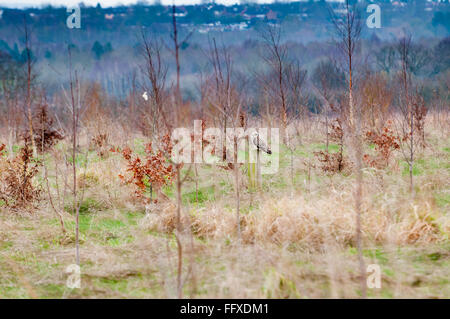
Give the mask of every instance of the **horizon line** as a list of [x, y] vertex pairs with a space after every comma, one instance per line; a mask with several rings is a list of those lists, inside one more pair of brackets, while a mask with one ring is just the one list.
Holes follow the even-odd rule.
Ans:
[[[0, 0], [0, 8], [11, 9], [41, 9], [50, 6], [56, 8], [67, 7], [72, 6], [95, 7], [100, 4], [101, 8], [125, 7], [139, 5], [150, 6], [157, 5], [170, 6], [175, 3], [178, 6], [185, 6], [208, 5], [212, 4], [228, 6], [251, 4], [269, 4], [280, 3], [284, 4], [294, 2], [309, 2], [311, 1], [318, 2], [322, 0], [287, 0], [282, 1], [278, 0], [213, 0], [209, 1], [201, 0], [83, 0], [60, 0], [24, 1], [5, 1]], [[326, 2], [343, 2], [346, 0], [323, 0]]]

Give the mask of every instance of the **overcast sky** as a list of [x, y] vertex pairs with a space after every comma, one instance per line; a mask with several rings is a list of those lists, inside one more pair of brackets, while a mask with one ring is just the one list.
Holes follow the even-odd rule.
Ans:
[[[95, 6], [100, 3], [102, 7], [107, 7], [114, 6], [122, 4], [125, 5], [134, 4], [138, 2], [138, 0], [0, 0], [0, 7], [8, 7], [17, 8], [30, 7], [37, 7], [50, 4], [54, 6], [67, 6], [77, 4], [82, 2], [86, 5], [90, 5]], [[201, 3], [201, 0], [160, 0], [161, 3], [165, 5], [170, 5], [174, 3], [178, 5], [185, 4], [197, 4]], [[239, 0], [216, 0], [216, 4], [217, 3], [230, 5], [241, 2]], [[274, 1], [272, 0], [252, 0], [252, 2], [265, 3], [269, 3]], [[147, 3], [151, 3], [155, 0], [148, 0]]]

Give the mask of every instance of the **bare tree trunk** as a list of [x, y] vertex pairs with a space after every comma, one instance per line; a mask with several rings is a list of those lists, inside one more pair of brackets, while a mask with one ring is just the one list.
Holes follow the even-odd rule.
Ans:
[[287, 111], [286, 100], [283, 82], [283, 62], [282, 62], [280, 57], [277, 55], [279, 66], [279, 75], [278, 73], [279, 78], [279, 82], [280, 92], [282, 104], [282, 115], [283, 135], [283, 142], [286, 146], [287, 142]]
[[[257, 179], [257, 187], [259, 191], [261, 191], [262, 185], [261, 167], [260, 155], [260, 151], [258, 147], [257, 149], [257, 163], [256, 167]], [[259, 135], [258, 138], [259, 140]]]
[[357, 127], [355, 139], [356, 167], [356, 188], [355, 199], [356, 221], [356, 238], [358, 254], [359, 265], [360, 271], [360, 283], [362, 298], [366, 298], [366, 273], [364, 261], [363, 256], [362, 239], [361, 218], [362, 182], [363, 178], [362, 171], [362, 143], [360, 135], [360, 124], [361, 119], [360, 116], [360, 112], [358, 112]]
[[9, 159], [12, 159], [14, 154], [13, 153], [13, 148], [14, 140], [13, 138], [14, 134], [13, 130], [15, 129], [11, 129], [9, 133], [8, 144], [8, 155]]
[[198, 173], [198, 168], [197, 163], [194, 163], [195, 180], [195, 184], [196, 198], [196, 203], [198, 206], [198, 182], [199, 178]]
[[[172, 13], [173, 33], [174, 49], [175, 53], [176, 67], [176, 103], [177, 107], [181, 107], [181, 102], [180, 81], [180, 72], [179, 51], [178, 34], [176, 18], [175, 14], [176, 12], [176, 7], [174, 4], [172, 7]], [[179, 122], [179, 116], [177, 111], [176, 113], [176, 119], [177, 125]]]
[[414, 195], [413, 170], [414, 160], [414, 112], [409, 92], [409, 84], [410, 80], [409, 65], [408, 66], [409, 61], [411, 37], [406, 37], [400, 40], [399, 47], [401, 63], [401, 74], [404, 90], [405, 96], [406, 110], [403, 110], [403, 115], [409, 127], [410, 142], [409, 149], [409, 158], [405, 158], [408, 163], [409, 167], [410, 188], [410, 192], [413, 197]]
[[326, 152], [329, 153], [329, 138], [328, 121], [328, 115], [327, 111], [325, 115], [326, 131]]
[[50, 190], [49, 182], [48, 177], [48, 171], [46, 166], [44, 163], [44, 178], [46, 182], [46, 185], [50, 203], [52, 208], [56, 214], [60, 222], [61, 227], [62, 229], [62, 233], [65, 234], [66, 232], [66, 231], [63, 218], [62, 215], [59, 210], [55, 207], [52, 196]]
[[72, 161], [73, 183], [73, 187], [72, 191], [73, 195], [73, 210], [76, 217], [75, 243], [76, 247], [76, 263], [79, 267], [80, 263], [79, 242], [79, 208], [77, 194], [77, 176], [76, 161], [77, 139], [77, 129], [80, 112], [80, 90], [77, 73], [75, 70], [75, 84], [77, 96], [77, 103], [75, 102], [74, 81], [72, 77], [72, 67], [71, 50], [69, 46], [68, 53], [69, 57], [70, 95], [70, 107], [72, 114], [72, 129], [71, 133], [72, 137]]
[[292, 186], [294, 186], [294, 173], [293, 166], [294, 162], [293, 149], [291, 145], [290, 152], [290, 168], [291, 178]]
[[177, 244], [177, 249], [178, 255], [177, 253], [178, 258], [177, 267], [177, 298], [180, 299], [183, 297], [182, 290], [182, 264], [183, 254], [182, 245], [180, 239], [180, 233], [176, 230], [175, 235], [175, 236]]
[[181, 174], [180, 164], [176, 164], [177, 182], [176, 180], [177, 194], [177, 226], [176, 226], [178, 231], [181, 231], [181, 207], [182, 203], [181, 192], [181, 188], [182, 184], [181, 179], [180, 173]]
[[71, 79], [70, 86], [71, 91], [72, 113], [72, 150], [73, 172], [73, 206], [75, 211], [76, 217], [76, 261], [77, 265], [80, 265], [79, 244], [79, 208], [77, 200], [77, 180], [76, 159], [77, 137], [77, 111], [74, 98], [73, 88], [73, 84]]
[[241, 242], [241, 237], [240, 218], [240, 202], [239, 181], [239, 177], [238, 156], [238, 147], [237, 138], [238, 137], [234, 136], [234, 162], [235, 184], [235, 189], [236, 211], [236, 217], [237, 229], [238, 241]]
[[27, 66], [27, 91], [26, 98], [27, 116], [28, 120], [29, 132], [33, 150], [33, 155], [36, 156], [37, 152], [34, 137], [33, 131], [32, 116], [32, 110], [31, 105], [32, 101], [31, 92], [32, 70], [31, 50], [28, 27], [25, 16], [24, 19], [25, 43], [26, 48]]
[[[181, 168], [180, 164], [176, 164], [177, 180], [177, 227], [175, 235], [177, 242], [178, 259], [177, 274], [177, 295], [180, 300], [183, 296], [183, 283], [182, 279], [183, 257], [183, 248], [181, 240], [182, 232], [183, 233], [181, 216], [182, 210], [182, 185], [188, 174], [181, 180]], [[177, 126], [181, 124], [180, 121], [179, 112], [182, 104], [180, 86], [180, 66], [179, 53], [180, 45], [178, 41], [178, 33], [175, 12], [176, 14], [176, 6], [172, 5], [172, 11], [173, 33], [172, 38], [174, 42], [174, 50], [176, 66], [177, 77], [175, 97], [175, 111], [176, 115], [175, 118]], [[182, 43], [186, 41], [187, 37], [182, 42]]]
[[414, 190], [413, 175], [414, 155], [414, 123], [413, 119], [414, 117], [412, 112], [411, 111], [410, 120], [410, 152], [409, 167], [410, 187], [410, 192], [414, 197]]

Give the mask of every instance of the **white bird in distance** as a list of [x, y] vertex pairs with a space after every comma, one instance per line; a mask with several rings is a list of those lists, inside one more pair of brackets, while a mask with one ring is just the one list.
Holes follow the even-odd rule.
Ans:
[[258, 150], [261, 150], [265, 152], [270, 155], [272, 152], [265, 141], [259, 136], [258, 132], [254, 131], [251, 135], [251, 142], [256, 146]]
[[146, 91], [145, 91], [142, 96], [146, 102], [148, 100], [148, 96]]

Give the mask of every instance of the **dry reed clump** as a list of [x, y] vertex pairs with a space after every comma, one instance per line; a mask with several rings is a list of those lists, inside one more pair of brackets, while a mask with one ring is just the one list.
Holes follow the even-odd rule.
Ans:
[[193, 233], [198, 236], [202, 238], [220, 238], [234, 236], [236, 229], [236, 220], [235, 215], [231, 212], [225, 212], [215, 205], [214, 207], [208, 208], [203, 208], [199, 210], [194, 211], [191, 215], [191, 225]]
[[93, 197], [104, 202], [106, 207], [124, 208], [132, 210], [136, 210], [136, 201], [132, 193], [123, 190], [123, 186], [120, 179], [116, 173], [124, 169], [125, 169], [125, 164], [118, 160], [118, 155], [113, 155], [99, 161], [88, 161], [88, 165], [86, 167], [82, 167], [77, 178], [77, 184], [81, 191], [84, 197]]
[[80, 189], [92, 188], [93, 187], [99, 184], [99, 177], [95, 174], [92, 172], [85, 172], [77, 177], [77, 184]]
[[[163, 203], [150, 205], [146, 206], [154, 208], [147, 212], [146, 216], [140, 221], [139, 226], [143, 229], [150, 231], [154, 231], [166, 233], [170, 233], [173, 232], [177, 224], [177, 220], [176, 205], [171, 202], [165, 202]], [[184, 214], [182, 214], [181, 219], [182, 224], [187, 224], [187, 216]]]
[[244, 241], [252, 243], [254, 242], [267, 241], [273, 242], [279, 244], [286, 244], [295, 243], [313, 248], [320, 248], [324, 243], [328, 235], [340, 242], [345, 243], [349, 242], [352, 238], [354, 233], [352, 213], [343, 207], [338, 208], [339, 202], [335, 202], [327, 200], [321, 200], [313, 202], [308, 202], [302, 197], [295, 199], [289, 197], [278, 200], [268, 199], [260, 210], [251, 213], [245, 216], [245, 225], [243, 231], [243, 235]]
[[[242, 217], [242, 238], [245, 243], [261, 243], [268, 242], [282, 245], [295, 243], [313, 250], [320, 250], [326, 243], [331, 241], [340, 245], [355, 245], [356, 241], [354, 225], [354, 214], [351, 193], [332, 193], [328, 198], [312, 201], [308, 201], [301, 197], [297, 198], [286, 197], [279, 199], [268, 199], [259, 210], [254, 211]], [[445, 240], [448, 236], [450, 230], [448, 217], [444, 216], [425, 200], [414, 206], [403, 206], [400, 199], [393, 201], [391, 205], [381, 206], [371, 206], [367, 197], [363, 201], [364, 215], [362, 228], [364, 240], [368, 244], [385, 244], [389, 243], [404, 244], [423, 244]], [[216, 208], [199, 210], [191, 216], [193, 233], [201, 237], [215, 239], [228, 238], [235, 235], [235, 221], [234, 214]], [[175, 208], [166, 208], [163, 212], [152, 217], [154, 229], [165, 229], [173, 224]]]
[[296, 282], [292, 279], [290, 274], [286, 272], [281, 272], [274, 268], [270, 268], [264, 275], [264, 281], [262, 289], [261, 288], [262, 292], [259, 292], [261, 298], [281, 298], [285, 299], [290, 298], [301, 298], [302, 296], [298, 290]]
[[[224, 212], [217, 207], [213, 207], [208, 209], [203, 208], [192, 211], [187, 215], [186, 213], [182, 213], [181, 218], [181, 223], [186, 226], [190, 224], [193, 234], [201, 238], [220, 238], [233, 236], [235, 233], [235, 216], [230, 212]], [[140, 223], [140, 227], [147, 230], [167, 233], [171, 233], [176, 227], [176, 220], [177, 216], [176, 211], [176, 205], [171, 202], [165, 202], [163, 203], [153, 204], [147, 205], [147, 213]]]
[[410, 204], [408, 210], [403, 211], [404, 218], [399, 219], [397, 243], [402, 244], [424, 244], [436, 242], [447, 239], [450, 234], [450, 221], [448, 217], [438, 212], [428, 200], [422, 200], [414, 204]]

